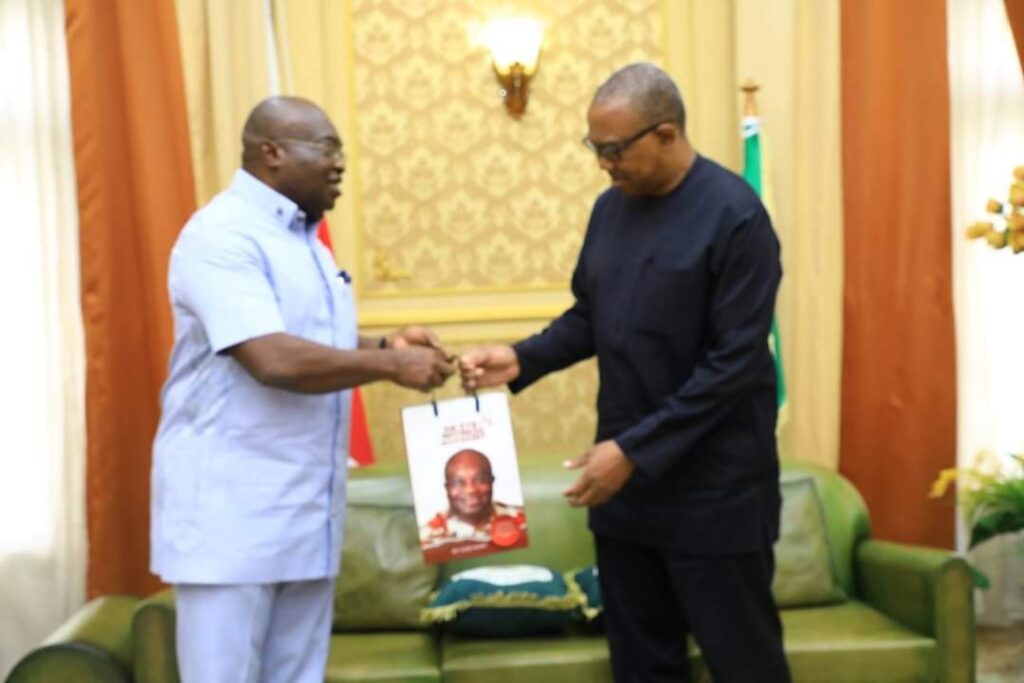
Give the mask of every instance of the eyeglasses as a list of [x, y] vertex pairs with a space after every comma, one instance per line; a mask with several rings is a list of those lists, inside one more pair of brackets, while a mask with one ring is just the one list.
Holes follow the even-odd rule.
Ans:
[[345, 155], [341, 141], [331, 139], [309, 140], [285, 137], [271, 138], [267, 141], [282, 143], [290, 143], [308, 147], [319, 151], [323, 156], [334, 159], [345, 160]]
[[582, 138], [582, 144], [599, 157], [612, 161], [617, 161], [621, 160], [624, 151], [637, 141], [664, 123], [670, 123], [670, 121], [659, 121], [641, 130], [624, 140], [616, 142], [598, 143], [587, 137]]

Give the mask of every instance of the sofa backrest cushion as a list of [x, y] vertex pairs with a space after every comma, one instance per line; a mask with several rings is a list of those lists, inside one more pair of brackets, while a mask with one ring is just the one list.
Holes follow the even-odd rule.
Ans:
[[407, 477], [401, 474], [369, 473], [350, 482], [346, 516], [346, 529], [342, 552], [341, 573], [336, 587], [333, 626], [336, 631], [388, 629], [422, 629], [420, 610], [428, 604], [430, 595], [438, 584], [438, 566], [425, 564], [422, 559]]
[[871, 535], [867, 510], [862, 497], [852, 483], [835, 471], [810, 463], [786, 458], [782, 460], [783, 477], [796, 477], [800, 475], [808, 475], [814, 478], [824, 517], [837, 578], [840, 587], [850, 596], [856, 593], [853, 570], [856, 549], [860, 542]]
[[842, 601], [846, 596], [838, 582], [815, 480], [809, 475], [784, 475], [781, 482], [782, 504], [780, 537], [775, 546], [775, 573], [772, 589], [777, 605], [781, 607], [820, 605]]

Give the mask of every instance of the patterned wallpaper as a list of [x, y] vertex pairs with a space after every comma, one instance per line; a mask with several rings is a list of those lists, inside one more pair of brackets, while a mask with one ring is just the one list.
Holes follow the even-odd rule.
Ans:
[[[355, 221], [362, 312], [379, 303], [417, 319], [417, 307], [432, 297], [466, 311], [461, 340], [490, 341], [480, 306], [524, 304], [527, 291], [565, 292], [593, 200], [608, 182], [580, 141], [586, 130], [585, 112], [595, 88], [616, 68], [636, 60], [662, 61], [662, 0], [523, 0], [514, 7], [495, 0], [352, 0], [353, 118], [359, 136], [350, 176], [359, 201]], [[547, 378], [510, 400], [519, 455], [523, 461], [579, 454], [592, 442], [595, 426], [596, 366], [593, 360]], [[486, 49], [472, 42], [472, 28], [509, 9], [540, 19], [546, 26], [539, 70], [530, 85], [530, 102], [520, 121], [507, 115]], [[377, 458], [382, 462], [405, 462], [400, 407], [428, 400], [426, 396], [381, 382], [363, 388]], [[437, 398], [461, 394], [453, 380]]]
[[[634, 60], [661, 60], [661, 9], [659, 0], [533, 0], [517, 3], [517, 10], [543, 20], [546, 26], [539, 70], [531, 83], [531, 97], [525, 116], [517, 121], [506, 114], [485, 48], [472, 45], [471, 29], [509, 6], [492, 0], [353, 0], [354, 114], [359, 134], [357, 182], [361, 208], [358, 225], [364, 298], [493, 290], [564, 289], [578, 250], [593, 198], [608, 184], [580, 140], [586, 131], [585, 111], [596, 86], [616, 68]], [[374, 278], [374, 260], [405, 278]]]

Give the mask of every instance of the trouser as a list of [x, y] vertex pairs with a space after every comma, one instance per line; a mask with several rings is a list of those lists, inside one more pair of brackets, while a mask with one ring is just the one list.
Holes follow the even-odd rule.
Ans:
[[324, 679], [333, 605], [334, 578], [320, 580], [269, 584], [220, 585], [175, 584], [177, 610], [176, 643], [181, 683], [321, 683]]
[[664, 549], [650, 548], [619, 539], [597, 535], [596, 542], [599, 578], [604, 606], [603, 616], [609, 641], [615, 683], [690, 682], [685, 636], [693, 634], [715, 683], [789, 683], [790, 677], [782, 646], [782, 629], [770, 587], [775, 566], [771, 545], [758, 552], [717, 557], [681, 556]]

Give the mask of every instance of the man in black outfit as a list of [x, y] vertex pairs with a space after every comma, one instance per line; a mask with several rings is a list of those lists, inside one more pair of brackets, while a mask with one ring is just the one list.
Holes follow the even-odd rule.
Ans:
[[651, 64], [633, 64], [614, 73], [597, 91], [588, 112], [588, 133], [584, 141], [613, 183], [595, 202], [571, 284], [576, 303], [543, 331], [512, 346], [492, 345], [472, 350], [459, 359], [465, 388], [474, 389], [507, 383], [517, 393], [544, 375], [596, 355], [599, 367], [598, 424], [595, 446], [565, 466], [582, 469], [579, 479], [564, 492], [570, 504], [589, 507], [589, 525], [594, 534], [614, 675], [617, 682], [689, 681], [684, 635], [692, 632], [716, 683], [770, 683], [790, 681], [782, 646], [781, 626], [770, 588], [774, 567], [772, 546], [778, 535], [780, 504], [776, 442], [776, 377], [767, 341], [781, 272], [778, 242], [765, 208], [745, 180], [695, 152], [685, 134], [685, 111], [677, 87], [665, 73]]

